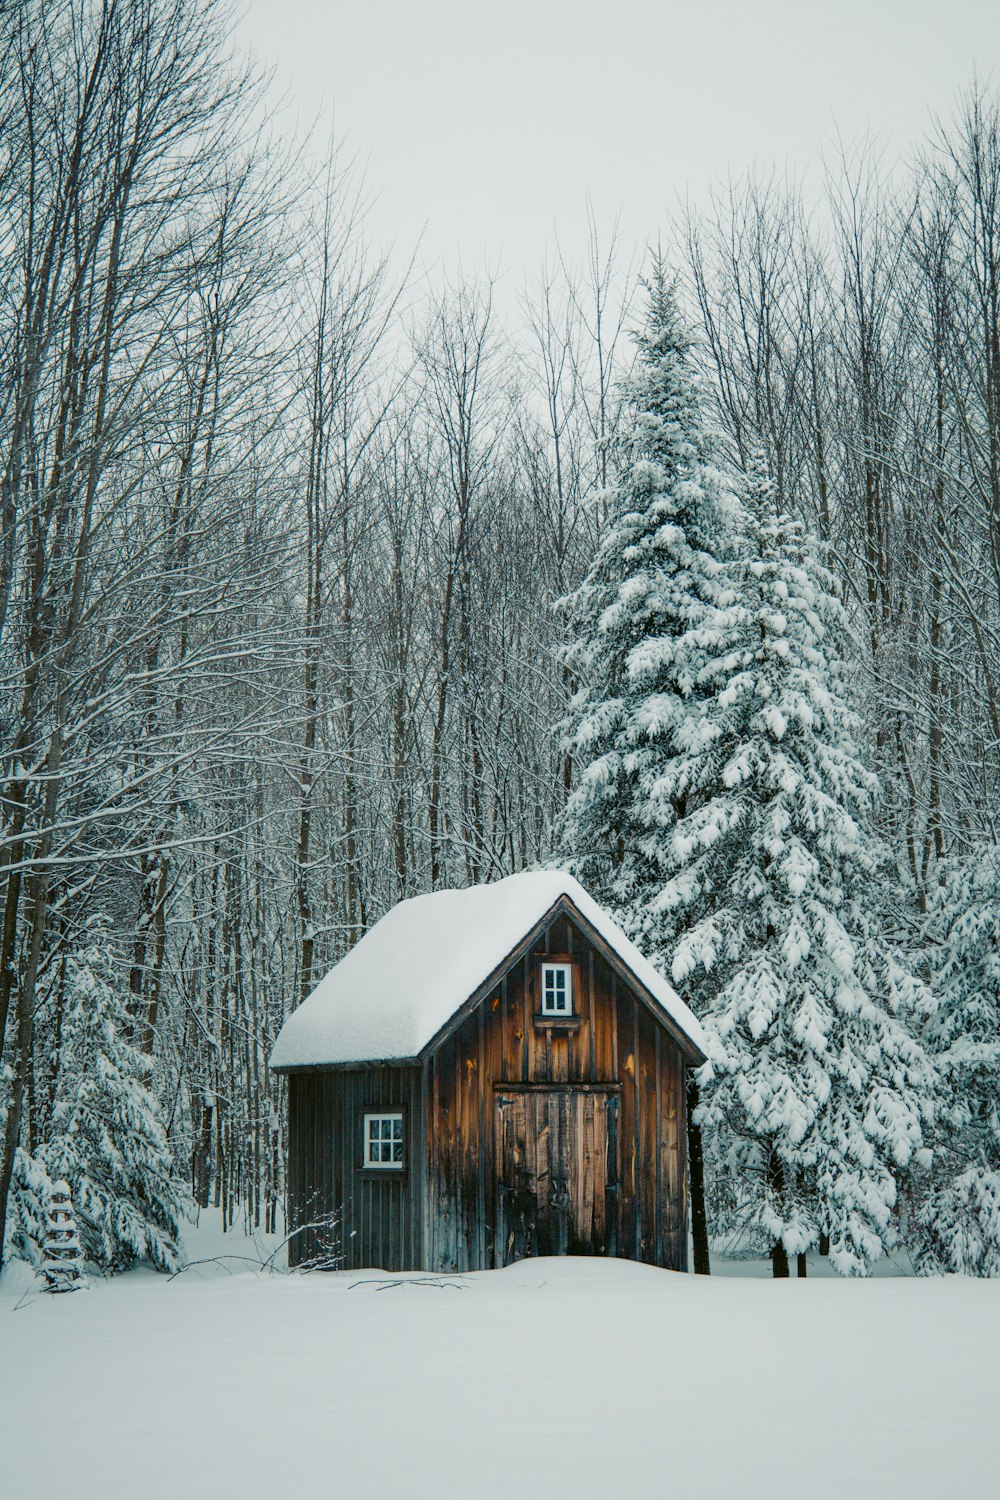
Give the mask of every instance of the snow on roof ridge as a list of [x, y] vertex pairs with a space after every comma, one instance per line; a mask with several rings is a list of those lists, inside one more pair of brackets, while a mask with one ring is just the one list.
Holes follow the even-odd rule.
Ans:
[[376, 923], [322, 980], [281, 1029], [270, 1057], [275, 1069], [416, 1058], [507, 957], [559, 900], [566, 897], [695, 1047], [703, 1052], [705, 1039], [699, 1022], [663, 977], [573, 876], [558, 870], [536, 870], [513, 875], [496, 882], [427, 893], [401, 901]]

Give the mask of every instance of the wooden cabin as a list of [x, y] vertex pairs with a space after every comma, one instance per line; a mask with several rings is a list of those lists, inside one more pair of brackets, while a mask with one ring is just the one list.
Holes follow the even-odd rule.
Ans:
[[310, 1263], [330, 1248], [325, 1230], [304, 1227], [335, 1213], [341, 1265], [454, 1272], [495, 1267], [532, 1255], [616, 1255], [679, 1270], [687, 1269], [685, 1068], [704, 1060], [703, 1035], [695, 1017], [607, 914], [571, 876], [539, 871], [464, 890], [438, 892], [401, 903], [366, 934], [285, 1023], [272, 1052], [271, 1067], [288, 1075], [288, 1206], [292, 1264]]

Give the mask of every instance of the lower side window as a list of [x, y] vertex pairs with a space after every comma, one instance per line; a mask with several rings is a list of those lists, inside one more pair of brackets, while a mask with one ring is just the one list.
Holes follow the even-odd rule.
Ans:
[[399, 1169], [403, 1166], [403, 1118], [401, 1113], [365, 1113], [364, 1118], [364, 1167]]

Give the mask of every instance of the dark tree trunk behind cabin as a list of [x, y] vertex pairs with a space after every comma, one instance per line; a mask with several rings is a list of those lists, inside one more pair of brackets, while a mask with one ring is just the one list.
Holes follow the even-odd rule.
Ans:
[[694, 1270], [696, 1274], [710, 1275], [710, 1258], [705, 1195], [703, 1142], [700, 1126], [694, 1119], [699, 1102], [699, 1090], [693, 1074], [689, 1072], [687, 1086], [687, 1122], [691, 1208], [691, 1227], [693, 1247]]
[[801, 1251], [797, 1256], [797, 1274], [798, 1278], [803, 1279], [807, 1277], [807, 1255]]
[[214, 1112], [212, 1102], [203, 1096], [200, 1102], [200, 1122], [196, 1137], [193, 1159], [192, 1190], [198, 1207], [208, 1209], [211, 1190], [211, 1167]]
[[[768, 1188], [779, 1205], [783, 1203], [784, 1191], [784, 1174], [781, 1162], [776, 1153], [772, 1150], [769, 1155], [767, 1170]], [[789, 1262], [787, 1252], [782, 1241], [778, 1240], [773, 1243], [771, 1254], [772, 1266], [772, 1274], [774, 1278], [788, 1278], [790, 1274]]]

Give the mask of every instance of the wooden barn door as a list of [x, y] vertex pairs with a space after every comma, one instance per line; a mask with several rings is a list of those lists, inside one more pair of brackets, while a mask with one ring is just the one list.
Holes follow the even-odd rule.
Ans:
[[535, 1255], [600, 1255], [616, 1253], [617, 1199], [617, 1092], [593, 1088], [519, 1089], [507, 1086], [497, 1093], [497, 1150], [498, 1192], [496, 1262], [500, 1265]]

